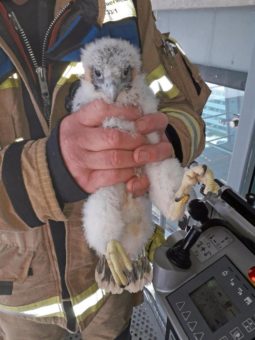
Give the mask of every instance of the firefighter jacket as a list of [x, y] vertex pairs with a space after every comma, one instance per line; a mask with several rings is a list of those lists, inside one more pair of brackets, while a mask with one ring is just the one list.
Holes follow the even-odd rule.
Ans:
[[[79, 189], [64, 167], [57, 142], [57, 127], [60, 120], [67, 112], [66, 98], [70, 96], [71, 86], [80, 74], [79, 52], [82, 46], [93, 39], [108, 35], [125, 39], [141, 48], [143, 64], [148, 83], [160, 99], [160, 109], [168, 115], [169, 123], [166, 133], [174, 148], [176, 155], [184, 165], [189, 164], [204, 148], [204, 124], [200, 114], [210, 92], [197, 71], [182, 52], [177, 43], [170, 37], [160, 34], [156, 28], [149, 0], [138, 1], [124, 0], [78, 0], [70, 2], [66, 0], [56, 0], [55, 17], [45, 39], [45, 62], [47, 66], [47, 75], [43, 73], [42, 65], [34, 65], [27, 49], [19, 26], [3, 1], [0, 1], [0, 182], [0, 312], [12, 313], [42, 323], [53, 323], [72, 331], [79, 329], [84, 330], [89, 339], [114, 339], [126, 326], [138, 296], [127, 293], [119, 295], [107, 295], [97, 287], [94, 278], [94, 272], [98, 257], [87, 247], [81, 227], [81, 207], [86, 194]], [[45, 78], [49, 84], [54, 74], [56, 63], [61, 64], [63, 72], [50, 91], [50, 99], [45, 87]], [[59, 193], [57, 188], [65, 185], [70, 197], [65, 197], [65, 193]], [[60, 171], [57, 177], [56, 168]]]

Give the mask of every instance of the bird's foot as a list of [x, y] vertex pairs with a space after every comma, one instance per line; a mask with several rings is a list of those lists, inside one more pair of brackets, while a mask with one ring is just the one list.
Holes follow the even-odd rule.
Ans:
[[123, 288], [131, 293], [135, 293], [139, 291], [143, 290], [144, 286], [151, 283], [152, 281], [152, 269], [151, 264], [146, 256], [138, 256], [140, 257], [136, 260], [132, 262], [132, 271], [127, 273], [128, 284]]
[[106, 293], [116, 294], [120, 294], [123, 292], [123, 288], [118, 285], [115, 281], [109, 267], [105, 256], [101, 256], [99, 260], [95, 270], [95, 279], [97, 283], [99, 288], [103, 289]]
[[122, 292], [124, 287], [128, 284], [128, 272], [132, 271], [132, 264], [125, 250], [119, 241], [112, 240], [107, 244], [106, 255], [101, 257], [97, 265], [95, 274], [95, 278], [97, 283], [99, 287], [103, 289], [107, 292], [110, 292], [114, 294], [118, 294]]
[[132, 261], [131, 266], [131, 270], [124, 270], [122, 275], [126, 277], [125, 278], [127, 283], [126, 285], [120, 284], [122, 285], [117, 284], [114, 277], [112, 272], [109, 266], [109, 262], [107, 260], [105, 256], [103, 256], [100, 258], [96, 268], [95, 274], [95, 278], [99, 288], [104, 289], [106, 293], [121, 294], [125, 290], [129, 291], [130, 293], [134, 293], [143, 290], [144, 286], [152, 282], [152, 268], [150, 262], [146, 256], [142, 255], [143, 256], [139, 256], [137, 260]]
[[111, 272], [115, 282], [121, 287], [125, 286], [129, 283], [126, 276], [126, 272], [130, 272], [132, 269], [132, 264], [130, 259], [128, 255], [120, 242], [116, 240], [112, 240], [108, 242], [106, 252], [106, 259]]

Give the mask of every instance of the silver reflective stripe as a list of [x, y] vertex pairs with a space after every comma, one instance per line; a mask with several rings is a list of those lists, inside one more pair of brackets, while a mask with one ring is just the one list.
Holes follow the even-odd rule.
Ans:
[[177, 47], [183, 55], [187, 55], [186, 54], [178, 42], [176, 42], [176, 45]]
[[81, 315], [86, 312], [86, 311], [92, 307], [97, 305], [106, 295], [106, 293], [101, 289], [97, 289], [93, 294], [89, 295], [89, 296], [73, 306], [74, 313], [76, 317], [80, 316]]
[[63, 308], [61, 304], [56, 304], [58, 303], [47, 306], [41, 307], [34, 309], [21, 312], [21, 314], [23, 314], [36, 317], [45, 317], [50, 316], [53, 314], [63, 313]]
[[172, 82], [164, 75], [159, 78], [151, 82], [150, 85], [149, 85], [152, 90], [154, 94], [158, 94], [156, 93], [163, 91], [161, 92], [166, 92], [170, 91], [173, 87], [174, 86]]
[[59, 317], [64, 317], [64, 311], [61, 303], [60, 303], [58, 298], [50, 298], [40, 302], [22, 306], [11, 306], [1, 305], [0, 303], [0, 311], [5, 313], [17, 315], [24, 315], [32, 317], [50, 317], [54, 316]]
[[136, 11], [132, 0], [106, 0], [105, 3], [106, 8], [105, 13], [105, 17], [103, 23], [114, 21], [118, 21], [129, 17], [136, 17]]
[[15, 139], [15, 142], [19, 142], [24, 141], [24, 138], [23, 137], [19, 137]]

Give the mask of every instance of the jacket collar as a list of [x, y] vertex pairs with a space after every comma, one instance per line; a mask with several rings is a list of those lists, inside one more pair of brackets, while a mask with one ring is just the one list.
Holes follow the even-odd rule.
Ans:
[[[72, 1], [72, 5], [63, 25], [61, 24], [59, 29], [55, 31], [56, 40], [52, 42], [49, 50], [48, 57], [55, 59], [61, 59], [66, 54], [80, 47], [79, 45], [82, 34], [84, 36], [94, 24], [99, 24], [103, 21], [105, 8], [105, 0], [100, 0], [96, 1], [92, 0], [76, 0]], [[13, 66], [8, 57], [3, 50], [0, 49], [0, 81], [2, 80], [12, 72]], [[7, 41], [10, 47], [17, 56], [18, 52], [17, 46], [14, 46], [13, 41], [13, 37], [11, 37], [2, 19], [0, 21], [0, 32], [3, 39]], [[56, 14], [66, 5], [71, 2], [68, 0], [56, 0], [55, 13]], [[0, 1], [0, 5], [3, 5], [1, 0]]]
[[[78, 0], [74, 0], [71, 2], [76, 3], [84, 3], [84, 5], [89, 4], [90, 2], [96, 5], [98, 9], [97, 19], [97, 23], [101, 25], [103, 22], [104, 17], [105, 13], [105, 0], [94, 0], [90, 1]], [[69, 4], [70, 0], [56, 0], [55, 11], [55, 16], [68, 2]]]

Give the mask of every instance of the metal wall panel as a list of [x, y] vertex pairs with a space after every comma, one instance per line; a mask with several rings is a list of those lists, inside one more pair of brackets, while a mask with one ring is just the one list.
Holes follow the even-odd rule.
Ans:
[[171, 9], [182, 9], [203, 8], [208, 8], [225, 7], [246, 6], [251, 6], [255, 5], [255, 0], [152, 0], [152, 4], [154, 9], [156, 10]]
[[163, 32], [170, 32], [173, 37], [177, 39], [189, 57], [194, 63], [243, 72], [248, 72], [251, 61], [252, 50], [255, 42], [255, 6], [248, 7], [208, 9], [186, 10], [173, 10], [155, 11], [158, 28]]

